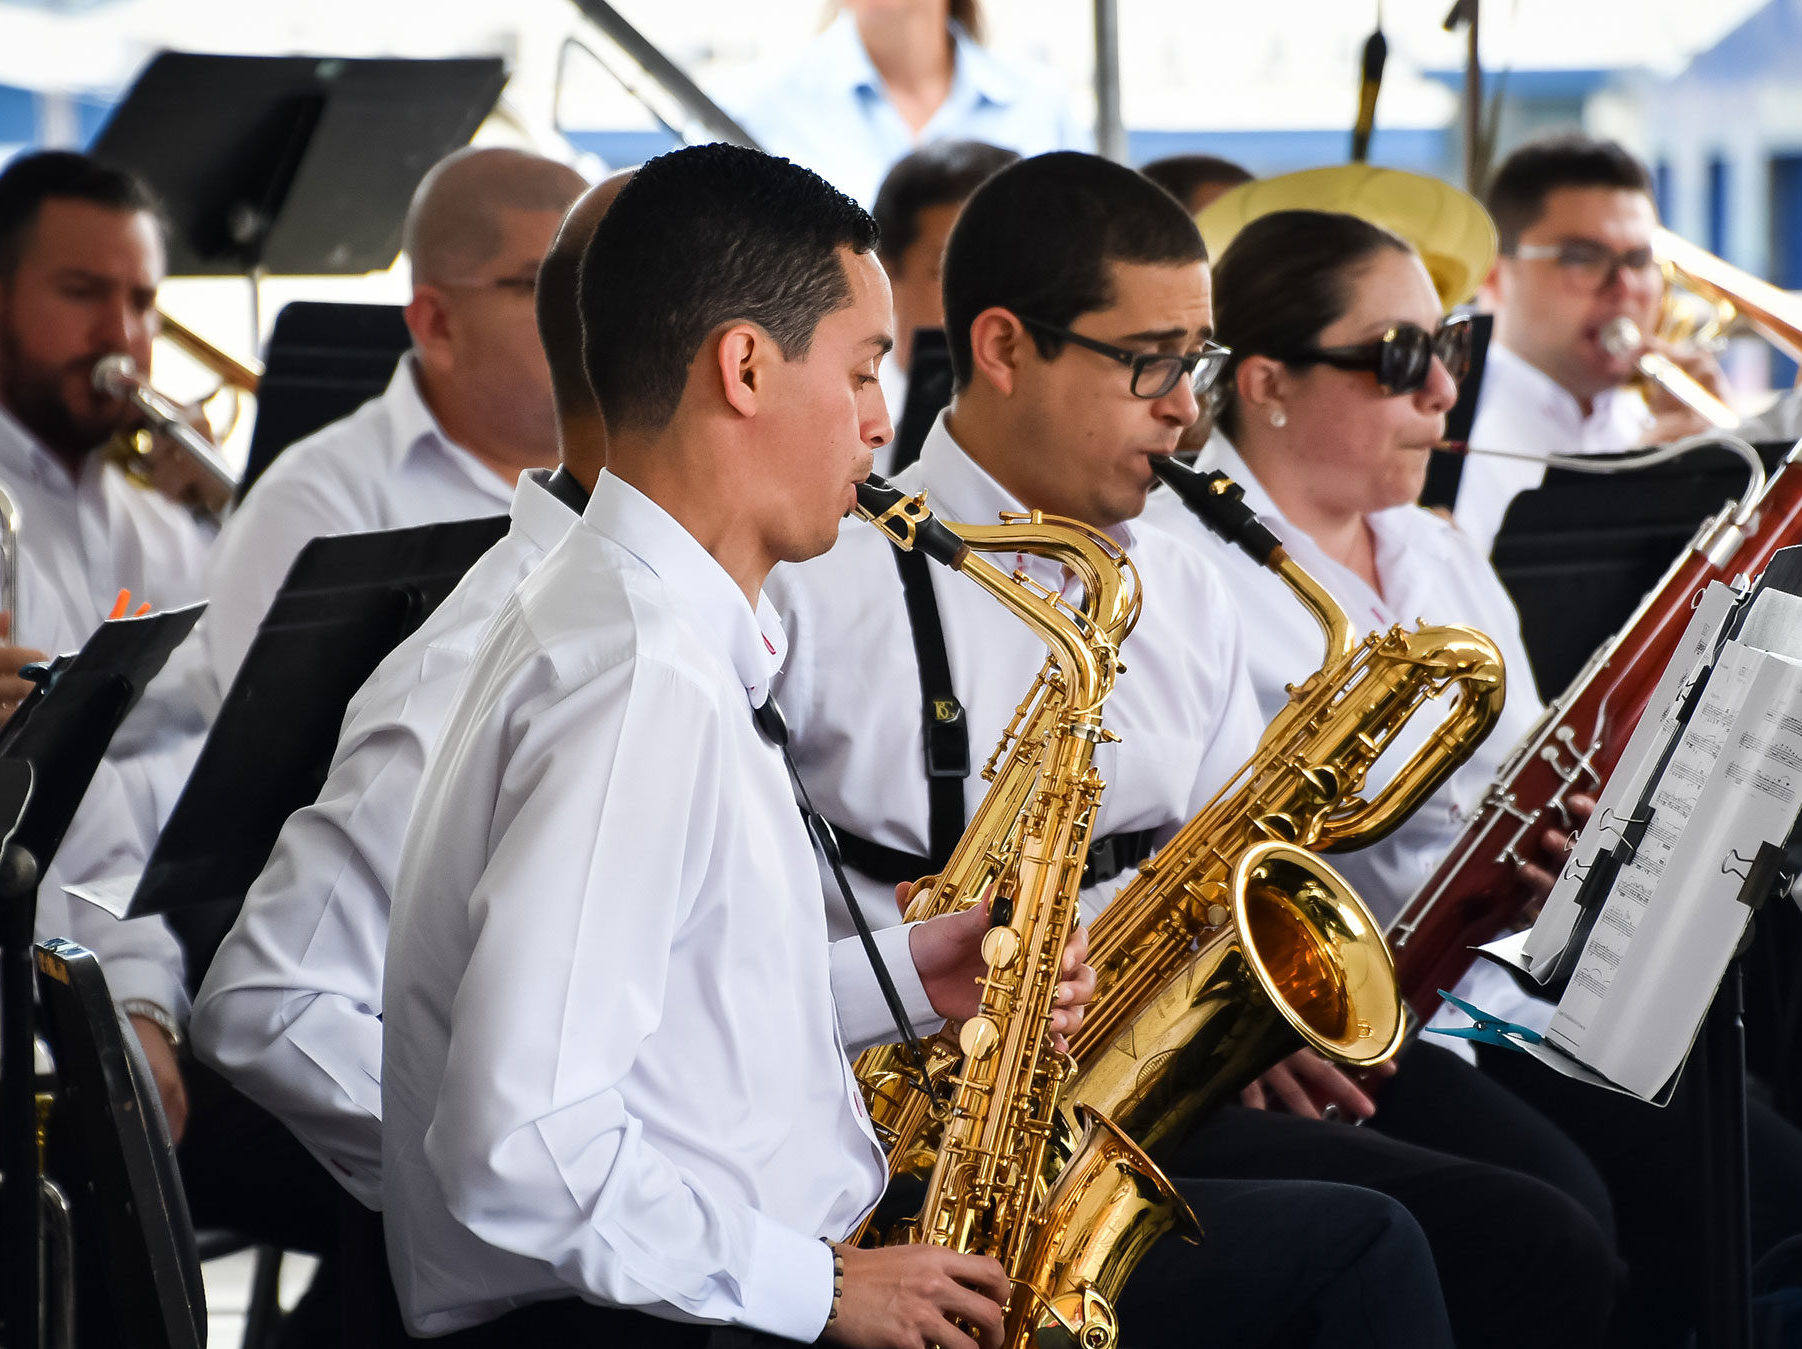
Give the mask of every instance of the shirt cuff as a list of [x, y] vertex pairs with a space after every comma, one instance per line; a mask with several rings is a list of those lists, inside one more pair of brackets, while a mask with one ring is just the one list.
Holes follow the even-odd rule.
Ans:
[[[852, 936], [833, 943], [830, 955], [831, 983], [846, 1051], [854, 1055], [873, 1045], [895, 1042], [898, 1033], [874, 970], [859, 937]], [[913, 960], [910, 944], [911, 934], [917, 923], [907, 923], [874, 932], [874, 942], [891, 976], [908, 1017], [917, 1032], [930, 1033], [943, 1019], [932, 1006]]]
[[750, 1328], [804, 1343], [812, 1343], [821, 1335], [832, 1306], [834, 1275], [832, 1252], [822, 1240], [804, 1236], [761, 1214], [754, 1214], [750, 1271], [740, 1289], [743, 1323]]
[[116, 1006], [130, 1000], [146, 1000], [163, 1009], [180, 1025], [186, 1025], [190, 1009], [187, 991], [181, 980], [155, 960], [136, 956], [116, 956], [104, 963], [104, 971], [110, 996]]

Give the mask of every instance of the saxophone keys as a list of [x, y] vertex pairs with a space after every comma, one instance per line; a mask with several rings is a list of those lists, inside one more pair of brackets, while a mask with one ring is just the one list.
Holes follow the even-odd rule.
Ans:
[[1001, 1033], [995, 1022], [985, 1014], [970, 1019], [963, 1024], [959, 1034], [959, 1043], [965, 1055], [971, 1060], [981, 1060], [994, 1052], [1000, 1043]]
[[1022, 944], [1020, 936], [1011, 926], [994, 926], [986, 933], [981, 944], [981, 953], [986, 964], [992, 970], [1001, 970], [1010, 967], [1018, 958]]

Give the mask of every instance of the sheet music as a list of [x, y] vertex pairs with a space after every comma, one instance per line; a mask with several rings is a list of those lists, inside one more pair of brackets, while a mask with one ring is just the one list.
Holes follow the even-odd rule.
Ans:
[[[1802, 663], [1734, 640], [1726, 644], [1653, 796], [1653, 820], [1631, 863], [1623, 867], [1585, 947], [1546, 1038], [1637, 1095], [1653, 1097], [1679, 1067], [1750, 914], [1737, 897], [1744, 874], [1762, 841], [1779, 842], [1788, 834], [1802, 797]], [[1789, 646], [1788, 619], [1802, 614], [1802, 606], [1793, 613], [1779, 612], [1759, 633]]]
[[1638, 807], [1650, 777], [1673, 736], [1680, 731], [1677, 715], [1684, 697], [1712, 656], [1718, 637], [1739, 597], [1731, 587], [1714, 581], [1703, 592], [1677, 650], [1657, 684], [1619, 762], [1599, 796], [1593, 818], [1582, 830], [1520, 954], [1520, 967], [1543, 980], [1569, 940], [1580, 915], [1577, 894], [1597, 856], [1619, 844], [1622, 829]]

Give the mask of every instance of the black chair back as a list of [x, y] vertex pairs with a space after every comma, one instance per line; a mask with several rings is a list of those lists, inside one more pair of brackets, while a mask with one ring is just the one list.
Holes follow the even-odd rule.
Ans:
[[43, 1028], [56, 1064], [59, 1091], [49, 1130], [57, 1140], [51, 1168], [74, 1204], [79, 1279], [77, 1303], [84, 1323], [83, 1344], [109, 1342], [97, 1321], [99, 1309], [109, 1307], [118, 1342], [161, 1349], [200, 1349], [205, 1340], [205, 1299], [191, 1222], [153, 1082], [136, 1039], [122, 1029], [96, 956], [79, 945], [55, 938], [35, 948]]

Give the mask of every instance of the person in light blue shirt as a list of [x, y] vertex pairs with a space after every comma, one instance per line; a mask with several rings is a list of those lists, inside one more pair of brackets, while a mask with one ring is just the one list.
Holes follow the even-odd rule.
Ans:
[[975, 139], [1030, 155], [1061, 149], [1093, 149], [1093, 129], [1073, 113], [1067, 88], [1050, 70], [1013, 60], [1003, 60], [980, 45], [981, 19], [978, 0], [843, 0], [837, 18], [790, 61], [757, 81], [731, 110], [764, 149], [811, 168], [868, 207], [886, 172], [899, 158], [922, 145], [944, 139]]

